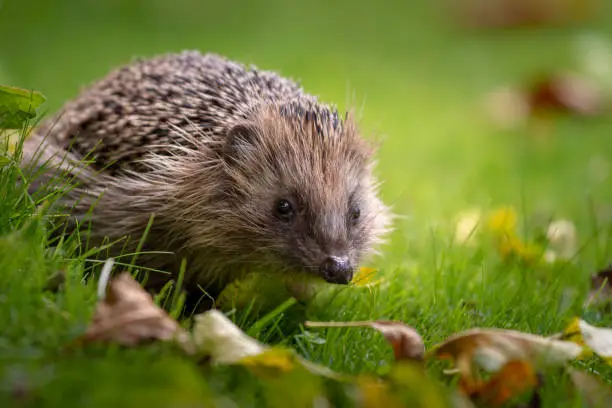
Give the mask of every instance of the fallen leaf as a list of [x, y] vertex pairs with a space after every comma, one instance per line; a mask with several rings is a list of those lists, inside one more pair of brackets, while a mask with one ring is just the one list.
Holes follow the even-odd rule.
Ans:
[[603, 106], [603, 96], [599, 89], [592, 84], [585, 78], [576, 74], [562, 73], [544, 74], [528, 86], [527, 93], [528, 101], [532, 115], [539, 115], [555, 111], [561, 113], [569, 113], [584, 116], [593, 116], [601, 113]]
[[569, 326], [565, 331], [571, 334], [567, 336], [570, 341], [582, 346], [586, 345], [589, 349], [612, 365], [612, 328], [602, 328], [593, 326], [581, 319], [576, 318], [572, 320]]
[[609, 99], [602, 87], [589, 77], [575, 73], [563, 72], [554, 72], [550, 73], [544, 73], [520, 86], [504, 86], [487, 94], [484, 100], [484, 108], [493, 123], [503, 129], [516, 129], [530, 122], [538, 129], [546, 131], [555, 115], [570, 115], [584, 117], [592, 117], [602, 114], [606, 109]]
[[584, 341], [581, 331], [579, 318], [574, 318], [561, 334], [555, 337], [567, 341], [573, 342], [584, 348], [578, 358], [587, 358], [593, 355], [593, 351], [589, 349]]
[[567, 371], [573, 383], [581, 394], [585, 402], [592, 408], [604, 408], [612, 406], [612, 390], [600, 380], [591, 374], [568, 367]]
[[212, 309], [194, 317], [194, 326], [192, 332], [194, 341], [199, 351], [207, 355], [209, 355], [213, 364], [232, 364], [237, 363], [242, 359], [249, 356], [254, 356], [266, 351], [268, 347], [247, 335], [242, 331], [222, 313], [218, 310]]
[[575, 358], [581, 353], [582, 349], [577, 343], [542, 337], [537, 335], [510, 330], [498, 329], [471, 329], [451, 336], [443, 342], [433, 347], [427, 354], [426, 358], [434, 356], [440, 359], [448, 359], [454, 361], [460, 375], [467, 387], [475, 387], [480, 383], [474, 372], [476, 365], [489, 372], [496, 372], [500, 370], [510, 361], [516, 360], [523, 361], [529, 361], [535, 369], [547, 366], [561, 365]]
[[351, 284], [358, 286], [362, 286], [372, 282], [375, 275], [376, 270], [373, 268], [361, 267], [351, 280]]
[[453, 0], [455, 17], [461, 25], [471, 28], [511, 28], [527, 26], [540, 26], [566, 24], [574, 22], [581, 22], [595, 16], [601, 5], [600, 0], [585, 0], [581, 1], [565, 0], [534, 1], [529, 0]]
[[537, 386], [538, 382], [537, 376], [529, 362], [522, 360], [511, 360], [506, 363], [489, 381], [473, 384], [461, 379], [460, 386], [468, 396], [474, 400], [487, 406], [499, 406], [533, 388]]
[[350, 283], [351, 286], [356, 287], [371, 288], [379, 285], [384, 282], [385, 282], [385, 278], [383, 277], [375, 279], [377, 270], [373, 268], [365, 267], [361, 267], [358, 272], [353, 278]]
[[295, 356], [293, 350], [279, 347], [267, 348], [259, 354], [251, 355], [241, 358], [238, 362], [244, 366], [250, 368], [261, 376], [266, 375], [271, 371], [275, 374], [291, 372], [296, 366]]
[[36, 117], [36, 109], [45, 102], [46, 98], [41, 93], [34, 91], [30, 91], [15, 87], [0, 85], [0, 129], [19, 129], [25, 121]]
[[591, 277], [591, 289], [587, 301], [587, 305], [592, 304], [606, 304], [612, 302], [612, 264]]
[[175, 340], [187, 351], [191, 353], [192, 349], [188, 333], [163, 310], [154, 304], [151, 297], [129, 273], [125, 272], [110, 281], [103, 300], [98, 303], [91, 323], [82, 337], [76, 342], [112, 342], [127, 346], [134, 346], [143, 342], [153, 340], [166, 341]]
[[255, 370], [276, 367], [277, 370], [286, 371], [297, 365], [307, 370], [311, 373], [332, 378], [343, 378], [343, 376], [330, 370], [326, 367], [317, 365], [302, 358], [292, 350], [276, 347], [272, 348], [247, 335], [220, 311], [212, 309], [194, 317], [195, 323], [192, 331], [194, 342], [199, 352], [209, 357], [212, 364], [236, 364], [245, 365]]
[[385, 338], [393, 348], [395, 360], [423, 361], [425, 351], [424, 344], [419, 334], [411, 327], [407, 326], [401, 322], [387, 321], [372, 321], [350, 322], [307, 322], [305, 322], [305, 327], [369, 327], [377, 330], [382, 333]]

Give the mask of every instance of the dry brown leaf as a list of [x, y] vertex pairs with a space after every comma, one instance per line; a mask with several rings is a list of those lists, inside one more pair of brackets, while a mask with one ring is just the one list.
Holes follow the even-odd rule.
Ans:
[[603, 106], [603, 96], [599, 89], [584, 78], [575, 74], [561, 73], [544, 75], [529, 86], [528, 91], [528, 102], [531, 108], [533, 114], [540, 114], [546, 111], [556, 111], [564, 113], [571, 113], [584, 116], [592, 116], [600, 113]]
[[454, 361], [459, 373], [468, 386], [477, 386], [479, 381], [474, 374], [473, 366], [479, 366], [489, 372], [495, 372], [500, 370], [510, 361], [516, 360], [529, 361], [536, 368], [552, 365], [561, 365], [578, 356], [582, 350], [581, 346], [572, 342], [546, 338], [537, 335], [502, 329], [472, 329], [451, 336], [445, 341], [428, 352], [428, 357], [435, 356], [441, 359], [449, 359]]
[[533, 120], [534, 126], [545, 126], [551, 122], [552, 114], [561, 114], [588, 117], [600, 115], [605, 111], [607, 100], [603, 90], [585, 76], [564, 72], [553, 72], [543, 74], [521, 86], [507, 86], [494, 91], [486, 95], [484, 108], [491, 119], [495, 124], [503, 129], [515, 129], [527, 124], [529, 120]]
[[422, 361], [424, 357], [425, 351], [423, 340], [415, 330], [401, 322], [391, 321], [362, 321], [360, 322], [305, 322], [305, 327], [369, 327], [377, 330], [382, 333], [385, 338], [391, 345], [393, 349], [396, 361], [404, 360], [415, 361]]
[[584, 21], [594, 16], [601, 5], [601, 0], [541, 0], [537, 1], [531, 0], [453, 0], [454, 12], [461, 25], [473, 28], [505, 28], [564, 24]]
[[499, 406], [512, 399], [537, 386], [538, 382], [537, 376], [529, 362], [522, 360], [512, 360], [505, 364], [489, 381], [472, 384], [461, 378], [460, 386], [467, 395], [474, 400], [489, 406]]
[[163, 341], [176, 340], [188, 352], [193, 351], [188, 333], [162, 309], [155, 305], [151, 297], [129, 273], [125, 272], [110, 280], [103, 300], [99, 301], [90, 325], [85, 333], [79, 340], [83, 342], [112, 342], [127, 346], [135, 346], [146, 341], [156, 340]]

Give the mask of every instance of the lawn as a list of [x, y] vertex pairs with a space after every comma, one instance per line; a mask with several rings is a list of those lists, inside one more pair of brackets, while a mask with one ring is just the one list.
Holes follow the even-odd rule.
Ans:
[[[0, 1], [0, 83], [38, 90], [48, 98], [45, 108], [52, 113], [83, 86], [133, 57], [193, 48], [215, 52], [302, 80], [304, 88], [343, 109], [355, 104], [360, 111], [363, 132], [383, 139], [377, 172], [384, 181], [382, 197], [401, 216], [381, 257], [368, 262], [389, 284], [372, 290], [348, 288], [330, 302], [315, 301], [302, 307], [292, 306], [263, 327], [248, 333], [265, 342], [289, 345], [307, 359], [349, 374], [375, 373], [392, 364], [393, 353], [380, 334], [368, 329], [303, 329], [301, 321], [400, 320], [418, 330], [428, 348], [456, 332], [473, 327], [499, 327], [546, 335], [561, 331], [575, 315], [597, 326], [612, 326], [610, 314], [593, 307], [583, 308], [590, 286], [590, 275], [612, 263], [612, 115], [586, 118], [565, 115], [540, 125], [502, 131], [487, 119], [482, 97], [499, 86], [521, 82], [537, 73], [579, 67], [582, 40], [596, 36], [612, 44], [612, 10], [599, 13], [600, 18], [583, 26], [476, 32], [460, 31], [445, 23], [425, 0], [375, 7], [367, 2], [325, 2], [318, 0], [296, 5], [274, 0], [234, 4], [181, 0], [171, 3], [160, 0], [91, 2], [34, 0], [24, 4]], [[209, 389], [235, 399], [242, 406], [251, 406], [255, 385], [245, 377], [223, 368], [204, 372], [197, 364], [159, 345], [130, 349], [100, 347], [66, 354], [60, 349], [86, 329], [96, 304], [96, 283], [80, 279], [96, 263], [74, 252], [75, 237], [67, 237], [62, 245], [49, 248], [46, 237], [47, 220], [15, 182], [18, 174], [16, 161], [0, 168], [0, 400], [3, 406], [185, 406], [199, 406]], [[486, 212], [507, 206], [516, 210], [522, 240], [531, 242], [545, 217], [571, 220], [576, 227], [578, 252], [569, 263], [535, 266], [505, 261], [486, 238], [476, 239], [473, 245], [457, 244], [453, 239], [457, 214], [476, 207]], [[542, 390], [545, 407], [578, 406], [564, 394], [566, 379], [551, 374]], [[612, 383], [612, 369], [596, 357], [578, 363]], [[42, 290], [49, 276], [62, 269], [67, 277], [64, 289], [54, 294]], [[245, 332], [256, 318], [239, 310], [229, 314]], [[430, 368], [433, 376], [443, 377], [437, 364]]]

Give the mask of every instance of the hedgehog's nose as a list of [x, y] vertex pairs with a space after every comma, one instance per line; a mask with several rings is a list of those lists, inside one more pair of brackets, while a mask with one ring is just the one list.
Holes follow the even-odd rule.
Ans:
[[330, 256], [324, 260], [320, 267], [320, 271], [323, 278], [329, 283], [342, 284], [348, 284], [351, 280], [353, 276], [353, 268], [347, 256]]

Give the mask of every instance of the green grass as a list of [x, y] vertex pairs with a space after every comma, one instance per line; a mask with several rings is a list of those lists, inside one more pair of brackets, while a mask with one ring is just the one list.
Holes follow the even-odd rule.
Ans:
[[[385, 137], [379, 156], [384, 200], [407, 217], [398, 221], [383, 257], [372, 263], [392, 280], [385, 290], [345, 290], [330, 303], [316, 300], [294, 316], [291, 308], [251, 333], [260, 340], [291, 345], [307, 358], [346, 373], [373, 373], [392, 362], [392, 352], [378, 333], [357, 329], [301, 330], [300, 319], [319, 320], [399, 319], [416, 328], [429, 346], [457, 331], [472, 327], [504, 327], [546, 335], [562, 330], [571, 316], [581, 316], [594, 325], [612, 326], [610, 314], [582, 307], [589, 285], [589, 275], [612, 262], [612, 177], [593, 166], [594, 159], [612, 165], [612, 117], [585, 120], [560, 117], [546, 142], [525, 131], [498, 131], [485, 120], [480, 97], [495, 86], [516, 81], [543, 70], [576, 67], [576, 40], [584, 33], [594, 33], [609, 38], [612, 33], [612, 13], [607, 12], [587, 27], [535, 29], [507, 32], [466, 33], [447, 27], [424, 2], [373, 7], [365, 2], [309, 2], [297, 6], [274, 0], [232, 6], [217, 2], [113, 1], [85, 4], [64, 0], [55, 2], [0, 2], [0, 83], [35, 89], [46, 95], [50, 112], [77, 93], [79, 88], [133, 57], [190, 48], [217, 52], [301, 79], [306, 89], [345, 108], [350, 102], [362, 108], [363, 131]], [[94, 264], [73, 252], [77, 237], [69, 237], [58, 247], [49, 246], [46, 236], [47, 221], [35, 211], [37, 203], [17, 184], [17, 162], [0, 168], [0, 384], [2, 400], [34, 406], [105, 406], [119, 395], [123, 405], [196, 406], [208, 390], [229, 392], [248, 406], [251, 382], [221, 371], [203, 376], [195, 364], [157, 346], [133, 350], [95, 350], [65, 357], [57, 350], [84, 331], [95, 306], [95, 282], [85, 282], [82, 277]], [[473, 248], [452, 244], [454, 215], [470, 207], [492, 208], [505, 204], [517, 208], [527, 236], [534, 233], [533, 216], [540, 214], [571, 219], [577, 227], [581, 250], [569, 267], [531, 268], [503, 263], [494, 249], [484, 241]], [[574, 406], [565, 396], [563, 379], [553, 376], [544, 390], [546, 407]], [[56, 294], [42, 291], [48, 277], [60, 269], [66, 273], [65, 289]], [[583, 363], [612, 383], [612, 369], [595, 359]], [[246, 332], [254, 319], [238, 312], [232, 315]]]

